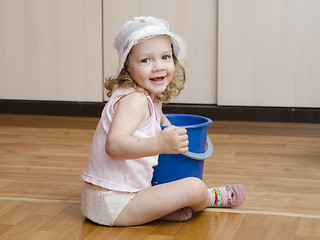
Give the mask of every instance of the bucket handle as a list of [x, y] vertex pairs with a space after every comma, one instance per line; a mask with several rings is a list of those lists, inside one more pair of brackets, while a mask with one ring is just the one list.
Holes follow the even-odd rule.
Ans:
[[182, 154], [190, 158], [197, 160], [204, 160], [208, 158], [212, 155], [213, 151], [213, 148], [212, 143], [209, 137], [207, 136], [206, 144], [207, 148], [206, 152], [204, 153], [197, 153], [189, 152], [189, 151], [185, 153]]

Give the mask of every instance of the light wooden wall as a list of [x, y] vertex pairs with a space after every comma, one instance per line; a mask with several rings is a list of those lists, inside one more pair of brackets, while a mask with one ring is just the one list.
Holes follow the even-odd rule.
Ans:
[[104, 7], [103, 11], [104, 19], [104, 57], [105, 75], [109, 76], [114, 74], [118, 62], [116, 50], [113, 47], [113, 41], [116, 34], [125, 21], [132, 19], [135, 16], [152, 16], [166, 19], [170, 24], [170, 29], [182, 37], [188, 43], [188, 54], [186, 59], [183, 63], [187, 74], [187, 83], [185, 88], [179, 97], [171, 102], [188, 103], [201, 103], [212, 104], [216, 103], [216, 90], [217, 42], [217, 0], [201, 0], [197, 1], [193, 0], [129, 0], [103, 0]]
[[[175, 101], [189, 103], [216, 103], [216, 66], [217, 0], [203, 0], [199, 1], [187, 0], [166, 0], [162, 1], [152, 0], [125, 0], [121, 1], [111, 0], [0, 0], [0, 73], [0, 99], [54, 100], [71, 101], [103, 101], [103, 76], [113, 75], [117, 61], [116, 51], [112, 47], [113, 38], [118, 30], [126, 20], [138, 15], [151, 15], [164, 18], [170, 22], [172, 30], [183, 37], [189, 44], [188, 57], [184, 65], [187, 71], [188, 83], [182, 95]], [[104, 27], [102, 30], [102, 21], [104, 21]], [[104, 54], [101, 46], [104, 45]]]
[[218, 96], [218, 105], [269, 106], [300, 107], [320, 107], [320, 64], [320, 1], [314, 0], [220, 0], [219, 5], [219, 19]]
[[[179, 97], [172, 102], [197, 103], [227, 105], [257, 106], [320, 107], [319, 81], [320, 39], [320, 0], [225, 0], [217, 2], [219, 0], [134, 0], [0, 0], [0, 99], [52, 100], [71, 101], [89, 101], [100, 102], [104, 100], [103, 91], [103, 76], [114, 75], [118, 56], [112, 46], [115, 34], [125, 21], [139, 15], [150, 15], [167, 19], [170, 23], [171, 29], [185, 39], [188, 44], [188, 56], [184, 63], [187, 73], [187, 86]], [[219, 14], [219, 29], [217, 27]]]
[[103, 79], [102, 60], [102, 21], [101, 0], [0, 0], [0, 99], [54, 100], [75, 101], [102, 101], [103, 97], [102, 84]]

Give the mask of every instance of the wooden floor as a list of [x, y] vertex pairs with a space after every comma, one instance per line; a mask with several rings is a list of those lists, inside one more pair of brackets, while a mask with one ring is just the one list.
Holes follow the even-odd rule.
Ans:
[[85, 219], [80, 212], [80, 202], [82, 183], [80, 175], [86, 164], [92, 138], [98, 119], [94, 118], [0, 115], [0, 239], [112, 239], [159, 239], [164, 240], [181, 239], [185, 240], [192, 239], [241, 239], [256, 240], [293, 239], [298, 240], [320, 239], [320, 124], [255, 123], [251, 122], [215, 122], [209, 129], [209, 134], [214, 146], [214, 155], [205, 162], [204, 180], [208, 186], [217, 186], [235, 183], [244, 184], [247, 194], [247, 200], [243, 206], [233, 209], [208, 209], [195, 215], [190, 221], [181, 223], [157, 221], [139, 227], [105, 227], [96, 225]]

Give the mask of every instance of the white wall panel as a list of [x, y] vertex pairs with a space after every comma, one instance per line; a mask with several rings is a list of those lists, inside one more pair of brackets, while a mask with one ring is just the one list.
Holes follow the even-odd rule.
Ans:
[[46, 100], [79, 101], [103, 101], [102, 83], [103, 81], [102, 58], [102, 0], [0, 0], [0, 99], [9, 99]]
[[320, 58], [320, 1], [316, 0], [224, 0], [220, 0], [219, 5], [219, 35], [218, 79], [218, 105], [270, 106], [301, 107], [320, 107], [320, 70], [319, 66]]

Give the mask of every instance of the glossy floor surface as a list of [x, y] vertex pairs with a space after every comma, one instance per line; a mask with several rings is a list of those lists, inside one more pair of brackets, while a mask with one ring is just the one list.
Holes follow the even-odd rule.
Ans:
[[10, 115], [0, 115], [0, 239], [151, 239], [256, 239], [320, 239], [320, 124], [261, 123], [255, 122], [214, 122], [209, 129], [209, 136], [214, 146], [214, 155], [205, 161], [204, 182], [209, 186], [218, 186], [235, 183], [240, 183], [245, 186], [247, 197], [245, 204], [238, 208], [230, 209], [209, 209], [197, 214], [188, 222], [171, 222], [157, 221], [137, 227], [109, 227], [99, 226], [85, 219], [80, 213], [80, 202], [82, 183], [80, 175], [86, 164], [92, 138], [98, 118], [90, 118]]

